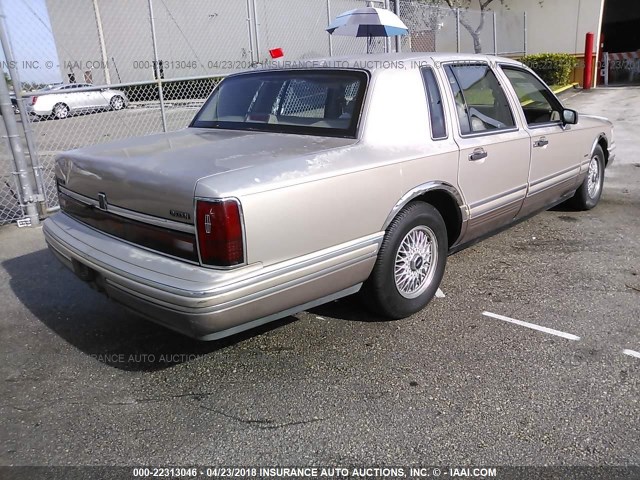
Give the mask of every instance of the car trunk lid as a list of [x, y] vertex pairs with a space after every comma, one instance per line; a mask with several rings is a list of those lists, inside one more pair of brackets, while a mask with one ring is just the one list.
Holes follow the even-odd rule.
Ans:
[[198, 179], [242, 169], [256, 168], [271, 163], [308, 155], [351, 143], [356, 140], [258, 132], [189, 128], [179, 131], [123, 140], [84, 148], [65, 153], [57, 158], [56, 175], [60, 184], [70, 191], [110, 205], [144, 214], [184, 223], [193, 223], [194, 193]]

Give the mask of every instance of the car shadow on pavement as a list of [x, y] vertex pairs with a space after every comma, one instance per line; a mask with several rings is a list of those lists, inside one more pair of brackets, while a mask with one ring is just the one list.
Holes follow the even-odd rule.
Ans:
[[314, 315], [336, 319], [350, 321], [373, 323], [382, 322], [390, 322], [390, 320], [367, 309], [365, 301], [359, 294], [355, 294], [311, 309], [308, 312]]
[[[43, 324], [61, 338], [77, 349], [105, 364], [122, 370], [135, 371], [154, 371], [161, 370], [234, 345], [297, 320], [295, 317], [287, 317], [224, 339], [207, 342], [195, 340], [144, 319], [109, 300], [106, 296], [94, 290], [61, 265], [51, 252], [44, 249], [39, 251], [4, 261], [2, 265], [9, 275], [10, 287], [20, 302]], [[57, 354], [59, 347], [47, 345], [43, 347], [43, 355]], [[25, 324], [21, 333], [24, 337], [33, 336], [33, 325]]]
[[571, 205], [566, 202], [563, 202], [549, 209], [549, 211], [555, 212], [572, 213], [577, 215], [581, 213], [581, 212]]

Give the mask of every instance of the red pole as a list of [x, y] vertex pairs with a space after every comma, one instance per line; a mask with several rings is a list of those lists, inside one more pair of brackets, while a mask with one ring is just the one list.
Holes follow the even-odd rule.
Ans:
[[593, 74], [593, 58], [594, 38], [595, 36], [593, 32], [586, 33], [585, 50], [585, 65], [583, 83], [583, 89], [588, 90], [592, 88]]

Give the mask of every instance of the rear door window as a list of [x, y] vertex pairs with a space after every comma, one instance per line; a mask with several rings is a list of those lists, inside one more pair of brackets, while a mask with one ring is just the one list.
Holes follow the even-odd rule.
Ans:
[[498, 130], [514, 128], [515, 124], [514, 118], [506, 96], [494, 73], [488, 65], [480, 64], [476, 65], [446, 65], [445, 68], [455, 101], [460, 127], [461, 134], [489, 133]]

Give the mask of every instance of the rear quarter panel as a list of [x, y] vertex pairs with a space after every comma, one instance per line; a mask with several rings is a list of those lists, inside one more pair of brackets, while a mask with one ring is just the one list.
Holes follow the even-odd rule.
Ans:
[[246, 229], [248, 261], [269, 264], [290, 259], [359, 239], [383, 230], [385, 220], [405, 193], [423, 183], [437, 179], [454, 184], [457, 173], [457, 152], [422, 157], [374, 167], [241, 197]]

